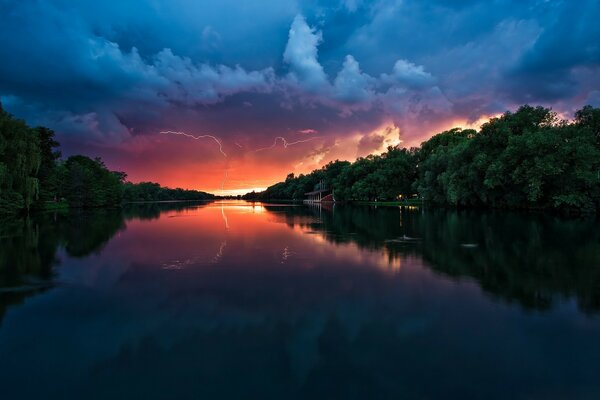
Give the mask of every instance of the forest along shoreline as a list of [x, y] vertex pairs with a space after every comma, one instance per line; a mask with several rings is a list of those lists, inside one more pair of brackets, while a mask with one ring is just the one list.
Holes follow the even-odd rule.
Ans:
[[[436, 207], [540, 210], [573, 214], [597, 214], [600, 209], [600, 108], [586, 106], [576, 112], [572, 121], [562, 120], [549, 108], [524, 105], [515, 112], [508, 112], [484, 124], [479, 130], [455, 128], [435, 135], [416, 148], [389, 147], [386, 153], [359, 158], [353, 162], [336, 160], [308, 174], [289, 174], [284, 181], [271, 186], [262, 192], [252, 192], [238, 198], [251, 201], [300, 201], [317, 186], [330, 188], [336, 201], [380, 205], [425, 205]], [[78, 155], [63, 159], [53, 131], [44, 127], [31, 128], [23, 121], [15, 118], [0, 107], [0, 216], [24, 214], [34, 210], [50, 210], [70, 208], [113, 208], [131, 202], [182, 200], [212, 200], [220, 197], [202, 191], [166, 188], [152, 182], [133, 183], [126, 180], [127, 173], [109, 170], [101, 159]]]
[[92, 158], [81, 155], [76, 155], [63, 159], [53, 131], [44, 127], [31, 128], [23, 121], [15, 118], [0, 107], [0, 217], [28, 212], [34, 210], [52, 210], [70, 208], [111, 208], [120, 206], [123, 202], [181, 200], [210, 200], [217, 197], [209, 193], [193, 190], [166, 188], [152, 182], [133, 183], [126, 181], [126, 173], [118, 171], [110, 171], [100, 158]]
[[439, 207], [491, 209], [538, 210], [576, 214], [597, 214], [600, 210], [600, 108], [586, 106], [576, 112], [572, 121], [562, 120], [549, 108], [524, 105], [515, 112], [508, 112], [483, 124], [479, 130], [455, 128], [435, 135], [415, 149], [389, 147], [386, 153], [359, 158], [354, 163], [336, 160], [306, 175], [289, 174], [284, 181], [271, 186], [264, 191], [248, 193], [241, 198], [254, 201], [301, 200], [306, 193], [322, 187], [331, 188], [336, 201], [385, 205], [417, 205], [423, 203], [428, 206]]

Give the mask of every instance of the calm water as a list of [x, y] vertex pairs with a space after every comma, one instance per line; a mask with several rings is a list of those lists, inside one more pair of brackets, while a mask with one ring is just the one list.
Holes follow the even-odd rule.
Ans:
[[27, 220], [5, 220], [0, 223], [0, 399], [58, 398], [63, 399], [294, 399], [299, 398], [326, 399], [600, 399], [600, 228], [597, 220], [564, 220], [554, 217], [405, 210], [396, 208], [279, 206], [232, 202], [204, 204], [141, 205], [117, 211], [43, 215]]

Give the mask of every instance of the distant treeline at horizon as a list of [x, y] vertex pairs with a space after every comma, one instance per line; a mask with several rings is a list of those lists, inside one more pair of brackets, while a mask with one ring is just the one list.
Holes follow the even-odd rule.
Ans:
[[386, 153], [359, 158], [354, 163], [336, 160], [306, 175], [289, 174], [285, 181], [272, 185], [262, 192], [251, 192], [241, 197], [247, 200], [300, 200], [320, 182], [333, 189], [336, 201], [390, 201], [417, 196], [429, 204], [443, 206], [493, 208], [561, 210], [580, 212], [600, 212], [600, 109], [586, 106], [576, 112], [573, 121], [560, 120], [550, 108], [523, 105], [515, 112], [508, 112], [482, 125], [480, 130], [455, 128], [435, 135], [416, 148], [408, 149], [389, 147]]
[[15, 118], [3, 110], [0, 104], [0, 214], [14, 214], [24, 210], [58, 208], [67, 206], [76, 208], [115, 207], [124, 202], [178, 200], [204, 200], [216, 198], [211, 194], [195, 190], [173, 189], [162, 187], [157, 183], [145, 182], [136, 184], [126, 181], [126, 173], [108, 170], [101, 159], [78, 155], [62, 160], [58, 142], [54, 138], [54, 131], [43, 127], [31, 128], [23, 121]]

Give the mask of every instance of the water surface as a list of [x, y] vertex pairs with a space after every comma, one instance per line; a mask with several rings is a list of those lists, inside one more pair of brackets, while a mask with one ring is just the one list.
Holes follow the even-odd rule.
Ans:
[[0, 397], [8, 399], [58, 398], [62, 399], [115, 398], [171, 399], [225, 398], [238, 399], [399, 399], [507, 399], [600, 399], [600, 236], [598, 221], [499, 213], [463, 213], [428, 210], [403, 210], [393, 207], [316, 207], [235, 202], [139, 204], [118, 210], [39, 215], [28, 219], [3, 220], [0, 229]]

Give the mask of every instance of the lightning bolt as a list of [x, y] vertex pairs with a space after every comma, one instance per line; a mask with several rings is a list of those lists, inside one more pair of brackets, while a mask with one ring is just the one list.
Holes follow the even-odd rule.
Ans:
[[[224, 152], [223, 147], [222, 141], [218, 138], [212, 135], [201, 135], [197, 136], [181, 131], [160, 131], [161, 134], [166, 134], [179, 135], [191, 138], [195, 140], [199, 140], [202, 139], [207, 138], [211, 139], [218, 144], [220, 153], [226, 158], [228, 158], [227, 154]], [[223, 190], [228, 177], [228, 166], [226, 166], [223, 182], [222, 180], [221, 185], [221, 190]]]
[[225, 190], [224, 189], [224, 186], [227, 180], [228, 176], [228, 169], [225, 169], [224, 177], [222, 182], [221, 185], [221, 191]]
[[258, 152], [274, 148], [280, 140], [282, 142], [284, 148], [298, 144], [311, 141], [317, 139], [319, 139], [319, 137], [312, 137], [308, 139], [300, 140], [292, 142], [288, 142], [284, 137], [278, 136], [279, 137], [275, 137], [273, 144], [269, 146], [252, 151], [254, 152]]
[[163, 134], [167, 134], [180, 135], [188, 137], [193, 139], [198, 140], [205, 138], [209, 138], [216, 142], [218, 144], [220, 153], [225, 157], [227, 158], [227, 154], [223, 151], [223, 146], [221, 140], [214, 136], [210, 135], [202, 135], [196, 136], [180, 131], [162, 131], [159, 133]]
[[[168, 130], [166, 131], [160, 131], [161, 134], [181, 135], [196, 140], [204, 139], [207, 138], [213, 140], [219, 147], [220, 152], [225, 158], [229, 158], [223, 149], [223, 143], [218, 137], [206, 134], [197, 136], [181, 131], [172, 131]], [[258, 152], [275, 148], [280, 141], [283, 145], [283, 148], [315, 140], [321, 138], [317, 136], [306, 139], [289, 142], [285, 137], [278, 136], [274, 138], [273, 143], [269, 146], [250, 151], [253, 152]], [[221, 191], [223, 191], [226, 182], [228, 178], [228, 165], [226, 167], [223, 180], [221, 183]], [[239, 143], [235, 142], [236, 147], [243, 148]]]

